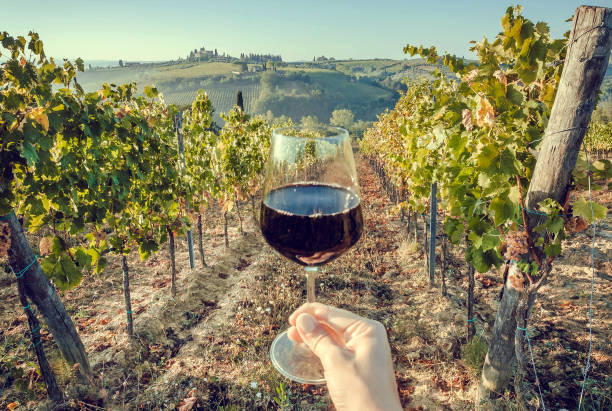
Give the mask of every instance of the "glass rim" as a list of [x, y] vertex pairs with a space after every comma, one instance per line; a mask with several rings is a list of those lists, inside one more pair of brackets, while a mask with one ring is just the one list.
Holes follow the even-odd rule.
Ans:
[[[299, 126], [288, 126], [275, 128], [272, 133], [273, 137], [278, 137], [298, 139], [305, 139], [324, 140], [337, 139], [341, 140], [349, 137], [349, 131], [341, 127], [326, 125], [321, 125], [313, 127], [304, 127], [297, 125]], [[323, 130], [332, 131], [332, 135], [318, 137], [294, 135], [301, 130]]]

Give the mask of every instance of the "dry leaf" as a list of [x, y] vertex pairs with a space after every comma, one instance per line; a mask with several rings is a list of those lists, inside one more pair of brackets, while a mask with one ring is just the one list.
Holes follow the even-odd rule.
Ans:
[[573, 216], [565, 223], [565, 227], [566, 231], [571, 232], [581, 232], [585, 230], [588, 226], [588, 224], [587, 220], [579, 216]]
[[464, 76], [463, 81], [470, 83], [471, 82], [475, 80], [475, 79], [478, 75], [478, 69], [473, 69]]
[[20, 59], [20, 63], [22, 67], [26, 65], [27, 62], [24, 57], [21, 57]]
[[192, 409], [196, 403], [197, 401], [197, 397], [188, 397], [181, 401], [181, 402], [178, 407], [177, 406], [178, 411], [188, 411]]
[[109, 323], [110, 321], [110, 319], [106, 318], [107, 319], [102, 319], [99, 324], [101, 325], [105, 325]]
[[28, 117], [30, 118], [39, 124], [43, 127], [45, 131], [48, 131], [49, 127], [49, 121], [46, 113], [44, 107], [39, 107], [35, 109], [34, 109], [28, 113]]
[[472, 116], [472, 111], [468, 109], [464, 109], [462, 112], [462, 123], [467, 131], [471, 131], [473, 129]]
[[18, 405], [19, 407], [19, 402], [15, 401], [16, 402], [13, 402], [7, 405], [7, 409], [10, 411], [13, 411]]
[[481, 97], [478, 110], [476, 116], [476, 123], [479, 127], [483, 127], [487, 126], [490, 127], [494, 124], [495, 120], [495, 113], [493, 107], [489, 101], [486, 97]]
[[507, 79], [504, 72], [502, 70], [498, 70], [493, 73], [493, 76], [497, 79], [506, 87], [507, 87]]

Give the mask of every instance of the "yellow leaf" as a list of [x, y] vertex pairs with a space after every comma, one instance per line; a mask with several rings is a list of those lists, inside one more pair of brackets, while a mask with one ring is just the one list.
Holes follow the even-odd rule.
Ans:
[[234, 202], [230, 200], [228, 201], [227, 201], [223, 204], [223, 208], [222, 211], [225, 212], [229, 212], [233, 209], [234, 205]]
[[49, 121], [47, 116], [43, 107], [38, 107], [30, 112], [29, 115], [30, 118], [39, 124], [43, 127], [45, 131], [48, 131], [49, 127]]
[[495, 113], [493, 107], [489, 101], [486, 97], [481, 97], [478, 110], [476, 114], [476, 123], [479, 127], [492, 126], [495, 121]]
[[16, 401], [11, 403], [10, 402], [7, 406], [7, 408], [9, 411], [13, 411], [19, 404], [20, 403]]

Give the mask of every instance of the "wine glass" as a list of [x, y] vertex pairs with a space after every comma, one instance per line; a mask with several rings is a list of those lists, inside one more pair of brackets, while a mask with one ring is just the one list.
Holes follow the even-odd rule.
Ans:
[[[307, 302], [315, 302], [315, 279], [318, 267], [340, 256], [358, 241], [362, 232], [363, 220], [355, 164], [349, 134], [345, 129], [327, 126], [307, 127], [296, 126], [274, 129], [271, 142], [270, 155], [267, 161], [260, 221], [262, 234], [270, 246], [287, 258], [305, 267], [307, 281]], [[286, 377], [297, 382], [311, 384], [321, 384], [325, 382], [321, 362], [304, 343], [294, 343], [284, 331], [275, 338], [270, 350], [270, 357], [277, 370]]]

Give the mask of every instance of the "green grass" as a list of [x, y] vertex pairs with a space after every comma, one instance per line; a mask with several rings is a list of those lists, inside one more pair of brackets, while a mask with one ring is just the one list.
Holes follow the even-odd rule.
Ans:
[[162, 66], [158, 68], [153, 72], [152, 77], [154, 80], [163, 81], [179, 78], [186, 79], [196, 78], [206, 76], [231, 74], [234, 71], [240, 71], [240, 65], [231, 63], [210, 62], [190, 62], [169, 66]]

